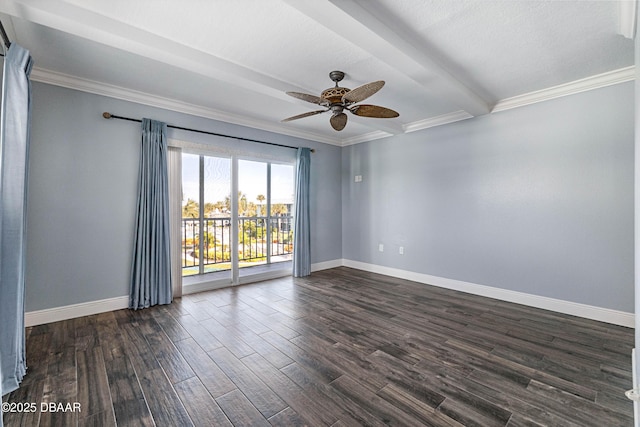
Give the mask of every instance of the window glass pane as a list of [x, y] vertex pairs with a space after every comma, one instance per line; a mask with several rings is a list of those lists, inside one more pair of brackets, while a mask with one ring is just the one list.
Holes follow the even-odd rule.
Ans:
[[294, 169], [293, 165], [283, 164], [271, 164], [271, 211], [273, 215], [282, 214], [291, 214], [293, 208], [294, 198]]
[[294, 169], [293, 165], [287, 164], [271, 164], [271, 239], [272, 243], [271, 248], [271, 262], [290, 261], [293, 251], [293, 210], [295, 186]]
[[204, 273], [231, 269], [231, 206], [230, 202], [231, 186], [231, 161], [227, 158], [204, 156], [204, 214], [203, 255]]
[[267, 163], [244, 160], [238, 160], [238, 187], [239, 191], [238, 198], [238, 244], [239, 268], [247, 267], [267, 263], [267, 225], [266, 221], [267, 191]]

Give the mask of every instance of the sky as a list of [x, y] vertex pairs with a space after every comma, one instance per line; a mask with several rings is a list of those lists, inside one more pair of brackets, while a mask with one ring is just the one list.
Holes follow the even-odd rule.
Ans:
[[[222, 158], [205, 156], [205, 203], [222, 201], [230, 194], [231, 180], [231, 160], [227, 158]], [[245, 160], [238, 160], [239, 191], [247, 195], [247, 200], [258, 204], [257, 196], [261, 194], [267, 196], [267, 163]], [[293, 203], [294, 197], [294, 167], [290, 164], [271, 164], [272, 203]], [[198, 155], [183, 153], [182, 161], [183, 193], [183, 204], [189, 199], [198, 200], [198, 186], [199, 178]]]

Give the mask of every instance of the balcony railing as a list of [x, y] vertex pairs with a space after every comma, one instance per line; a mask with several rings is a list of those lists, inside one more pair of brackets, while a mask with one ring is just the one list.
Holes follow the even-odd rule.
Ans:
[[[227, 270], [231, 268], [231, 218], [227, 217], [203, 218], [203, 233], [200, 229], [200, 218], [182, 218], [182, 265], [183, 275], [197, 274], [212, 271]], [[292, 216], [279, 216], [239, 217], [238, 222], [238, 258], [243, 266], [262, 263], [287, 260], [293, 252]]]

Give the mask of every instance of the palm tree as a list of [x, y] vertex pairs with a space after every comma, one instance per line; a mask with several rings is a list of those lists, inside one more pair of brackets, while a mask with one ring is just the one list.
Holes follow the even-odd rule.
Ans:
[[183, 215], [182, 213], [183, 218], [198, 218], [199, 216], [199, 203], [194, 200], [190, 198], [189, 198], [186, 203], [183, 207]]
[[271, 207], [271, 214], [274, 215], [286, 215], [288, 212], [287, 206], [285, 204], [279, 203], [277, 204], [273, 204]]
[[205, 217], [211, 217], [215, 211], [216, 209], [215, 205], [213, 203], [209, 202], [206, 202], [204, 206]]

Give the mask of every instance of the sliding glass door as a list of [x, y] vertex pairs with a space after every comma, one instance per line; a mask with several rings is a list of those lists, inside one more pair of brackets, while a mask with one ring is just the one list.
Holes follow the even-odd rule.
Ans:
[[[289, 268], [293, 251], [294, 164], [283, 164], [261, 161], [183, 153], [182, 158], [183, 183], [182, 220], [182, 263], [183, 276], [207, 276], [213, 279], [233, 279], [276, 269]], [[235, 188], [236, 196], [232, 197]]]

